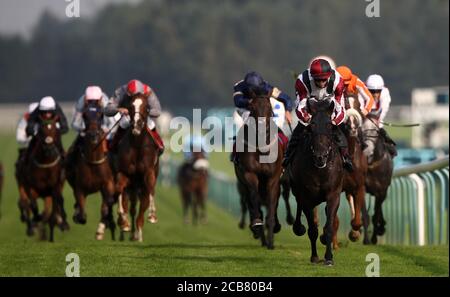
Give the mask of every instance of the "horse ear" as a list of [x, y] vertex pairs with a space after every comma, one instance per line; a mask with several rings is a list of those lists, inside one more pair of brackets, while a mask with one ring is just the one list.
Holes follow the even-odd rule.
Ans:
[[310, 97], [312, 98], [307, 99], [307, 108], [310, 113], [315, 113], [317, 109], [316, 106], [316, 105], [318, 102], [316, 98], [314, 97]]

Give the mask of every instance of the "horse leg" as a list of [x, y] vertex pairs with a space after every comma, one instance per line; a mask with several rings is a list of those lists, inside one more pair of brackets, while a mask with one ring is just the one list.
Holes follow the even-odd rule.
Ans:
[[260, 208], [259, 194], [258, 191], [259, 187], [259, 182], [258, 178], [256, 174], [249, 172], [245, 172], [245, 179], [247, 184], [249, 195], [247, 202], [250, 215], [250, 228], [253, 233], [254, 238], [262, 238], [264, 234], [264, 227], [262, 218], [262, 214]]
[[[276, 217], [276, 212], [278, 203], [278, 199], [280, 194], [280, 186], [278, 178], [274, 178], [267, 183], [266, 194], [267, 192], [268, 209], [267, 218], [268, 234], [267, 249], [274, 249], [274, 232], [275, 226], [277, 222]], [[278, 232], [281, 227], [278, 222]]]
[[339, 193], [334, 193], [327, 197], [327, 206], [326, 211], [327, 215], [327, 219], [325, 227], [326, 233], [324, 234], [326, 238], [326, 247], [325, 260], [324, 264], [328, 266], [333, 266], [332, 243], [333, 231], [336, 218], [337, 218], [337, 212], [339, 205]]
[[48, 196], [44, 198], [44, 210], [42, 216], [42, 220], [40, 226], [40, 240], [45, 240], [47, 239], [46, 230], [46, 226], [49, 222], [52, 214], [53, 201], [51, 196]]
[[339, 243], [337, 237], [337, 235], [339, 227], [339, 219], [337, 215], [336, 215], [333, 226], [333, 231], [332, 244], [333, 250], [338, 250], [339, 248]]
[[381, 236], [384, 235], [385, 231], [385, 223], [382, 212], [382, 204], [385, 198], [385, 195], [379, 195], [375, 196], [375, 207], [374, 214], [372, 218], [373, 226], [372, 243], [375, 244], [377, 243], [377, 236]]
[[76, 187], [74, 190], [74, 195], [76, 199], [76, 205], [75, 211], [73, 217], [73, 221], [77, 224], [86, 224], [87, 220], [86, 214], [85, 211], [85, 203], [86, 197], [82, 190]]
[[49, 240], [50, 242], [54, 242], [54, 228], [57, 223], [58, 209], [58, 201], [54, 201], [58, 199], [58, 198], [55, 197], [55, 198], [52, 202], [51, 212], [49, 220], [50, 235]]
[[130, 194], [130, 204], [131, 202], [130, 209], [131, 225], [130, 240], [136, 240], [140, 239], [136, 236], [136, 220], [135, 222], [136, 214], [136, 208], [138, 199], [141, 199], [138, 197], [136, 192], [134, 192]]
[[362, 218], [364, 230], [364, 235], [363, 244], [366, 245], [370, 244], [369, 236], [368, 233], [368, 229], [370, 221], [368, 210], [366, 206], [365, 199], [363, 199], [361, 208], [362, 212]]
[[96, 240], [103, 240], [104, 238], [104, 236], [105, 230], [109, 222], [109, 209], [107, 204], [104, 198], [102, 199], [101, 210], [101, 219], [99, 224], [98, 225], [95, 236]]
[[31, 217], [31, 208], [30, 204], [31, 204], [25, 190], [24, 190], [22, 186], [20, 186], [19, 189], [19, 194], [20, 192], [19, 199], [19, 204], [18, 202], [20, 212], [21, 214], [21, 221], [26, 223], [27, 227], [26, 232], [27, 236], [32, 236], [34, 235], [34, 231], [32, 222]]
[[199, 199], [197, 191], [192, 194], [192, 209], [193, 225], [197, 225], [198, 221], [198, 201]]
[[355, 211], [355, 214], [351, 222], [352, 228], [352, 229], [348, 235], [350, 240], [354, 242], [358, 240], [360, 236], [360, 231], [362, 224], [361, 214], [363, 206], [366, 203], [364, 202], [365, 196], [365, 189], [364, 185], [363, 185], [359, 187], [357, 192], [355, 196], [355, 203], [354, 207]]
[[240, 196], [241, 214], [241, 218], [239, 222], [238, 226], [240, 229], [244, 229], [245, 225], [245, 220], [246, 214], [248, 210], [246, 200], [246, 194], [244, 189], [239, 189], [243, 187], [242, 185], [238, 185], [238, 188]]
[[301, 204], [300, 204], [297, 199], [297, 207], [296, 218], [293, 226], [293, 230], [294, 234], [298, 236], [302, 236], [306, 233], [306, 229], [304, 225], [301, 222], [301, 217], [302, 209]]
[[140, 201], [139, 210], [136, 220], [136, 224], [135, 239], [136, 240], [140, 242], [143, 242], [143, 230], [145, 211], [149, 208], [150, 200], [150, 194], [139, 198]]
[[289, 184], [285, 182], [286, 183], [282, 183], [282, 195], [285, 203], [286, 211], [286, 221], [288, 225], [293, 225], [294, 221], [289, 201], [290, 195], [290, 188]]
[[116, 225], [114, 221], [113, 211], [113, 207], [115, 202], [114, 194], [114, 185], [113, 180], [109, 179], [105, 186], [105, 187], [102, 192], [102, 196], [106, 204], [107, 210], [107, 214], [105, 219], [106, 221], [106, 225], [111, 231], [111, 238], [114, 242], [115, 238], [115, 233]]
[[62, 195], [62, 188], [60, 188], [60, 190], [55, 193], [56, 202], [56, 209], [57, 211], [55, 216], [57, 225], [58, 225], [61, 231], [66, 231], [70, 229], [70, 227], [67, 221], [67, 215], [65, 211], [64, 204], [64, 199]]
[[118, 224], [120, 228], [121, 232], [121, 238], [123, 238], [123, 232], [130, 232], [130, 224], [128, 220], [128, 201], [129, 199], [128, 194], [125, 189], [129, 182], [129, 179], [123, 174], [119, 172], [117, 176], [117, 186], [116, 190], [119, 194], [118, 199]]
[[157, 223], [158, 219], [156, 213], [155, 193], [156, 181], [156, 175], [154, 171], [150, 171], [150, 172], [145, 180], [145, 185], [149, 194], [149, 198], [148, 213], [147, 221], [153, 224]]
[[[319, 258], [317, 252], [317, 248], [316, 243], [318, 236], [318, 227], [315, 221], [314, 220], [314, 214], [313, 209], [312, 209], [308, 207], [304, 207], [306, 208], [302, 208], [308, 223], [308, 236], [310, 240], [311, 248], [311, 256], [310, 261], [313, 263], [317, 263], [319, 262]], [[298, 200], [297, 201], [298, 206], [300, 204]]]

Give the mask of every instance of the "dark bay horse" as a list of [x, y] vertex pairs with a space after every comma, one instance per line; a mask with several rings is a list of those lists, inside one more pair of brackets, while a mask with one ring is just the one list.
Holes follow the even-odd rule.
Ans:
[[[366, 181], [366, 191], [375, 197], [375, 207], [374, 214], [372, 218], [373, 228], [373, 232], [371, 240], [373, 244], [377, 244], [377, 236], [382, 236], [385, 232], [385, 225], [386, 223], [383, 216], [382, 208], [382, 204], [386, 198], [388, 189], [390, 185], [392, 177], [394, 165], [393, 164], [393, 158], [386, 146], [384, 138], [379, 134], [379, 130], [374, 127], [373, 129], [366, 131], [364, 137], [371, 137], [376, 138], [374, 153], [372, 163], [368, 165], [368, 169]], [[369, 223], [368, 222], [364, 222], [365, 225]]]
[[[119, 193], [119, 217], [118, 221], [121, 231], [121, 239], [123, 239], [123, 232], [130, 232], [130, 224], [128, 220], [129, 201], [130, 201], [131, 227], [131, 239], [143, 242], [143, 235], [144, 215], [146, 210], [149, 209], [148, 221], [152, 223], [157, 223], [155, 200], [155, 190], [159, 169], [158, 148], [147, 127], [147, 119], [149, 112], [147, 97], [141, 94], [135, 94], [124, 106], [128, 109], [131, 121], [131, 125], [128, 129], [118, 145], [117, 164], [118, 171], [116, 181], [117, 192]], [[140, 201], [139, 211], [135, 222], [137, 200]]]
[[308, 234], [311, 244], [311, 262], [318, 263], [319, 259], [317, 253], [316, 242], [318, 235], [317, 223], [314, 219], [314, 208], [322, 202], [326, 202], [326, 212], [327, 220], [325, 226], [325, 232], [320, 241], [326, 244], [325, 265], [333, 265], [332, 244], [333, 235], [335, 231], [335, 221], [339, 205], [344, 173], [342, 161], [337, 144], [333, 140], [333, 129], [336, 129], [331, 121], [331, 116], [334, 110], [334, 102], [329, 97], [319, 101], [315, 99], [308, 99], [307, 104], [312, 117], [309, 126], [304, 128], [303, 138], [299, 145], [301, 149], [296, 150], [293, 160], [288, 170], [293, 193], [297, 201], [297, 214], [293, 229], [295, 234], [300, 236], [305, 233], [305, 228], [301, 222], [301, 212], [304, 211], [308, 224]]
[[[237, 151], [239, 163], [234, 165], [238, 184], [238, 188], [241, 192], [241, 197], [244, 197], [250, 216], [250, 227], [255, 238], [260, 238], [262, 245], [270, 249], [274, 249], [274, 233], [280, 232], [281, 226], [277, 217], [277, 209], [280, 192], [280, 178], [282, 171], [282, 158], [284, 153], [282, 145], [278, 141], [277, 132], [278, 130], [271, 117], [273, 115], [269, 97], [257, 97], [249, 101], [248, 109], [250, 110], [249, 122], [245, 123], [240, 130], [236, 142], [236, 146], [244, 148], [243, 152], [240, 148]], [[267, 206], [266, 224], [267, 230], [267, 242], [264, 231], [264, 227], [261, 206]]]
[[[186, 162], [180, 167], [177, 178], [181, 196], [184, 222], [189, 223], [188, 211], [189, 207], [192, 207], [192, 222], [196, 225], [200, 215], [200, 223], [206, 223], [206, 204], [208, 189], [208, 162], [202, 152], [192, 152], [192, 160]], [[198, 213], [200, 208], [200, 214]]]
[[61, 220], [65, 220], [66, 215], [64, 210], [63, 203], [64, 199], [62, 193], [65, 177], [64, 169], [62, 160], [63, 158], [56, 144], [62, 139], [57, 125], [59, 117], [46, 118], [40, 117], [38, 131], [31, 142], [27, 154], [26, 160], [20, 173], [22, 173], [20, 187], [21, 188], [19, 206], [21, 210], [22, 218], [27, 223], [27, 235], [33, 235], [32, 227], [33, 226], [29, 212], [33, 212], [37, 217], [37, 201], [38, 197], [44, 197], [44, 211], [39, 217], [43, 224], [40, 229], [41, 233], [41, 239], [46, 239], [46, 225], [48, 224], [50, 228], [50, 234], [49, 241], [54, 242], [54, 225], [61, 225]]
[[74, 222], [78, 224], [85, 224], [87, 220], [85, 211], [86, 197], [91, 194], [101, 192], [102, 197], [101, 214], [101, 219], [96, 234], [96, 239], [101, 241], [104, 237], [105, 228], [110, 228], [113, 241], [115, 238], [114, 234], [115, 228], [115, 224], [113, 216], [113, 209], [115, 188], [113, 172], [109, 163], [105, 135], [105, 133], [102, 128], [103, 114], [102, 110], [96, 101], [86, 103], [82, 115], [87, 128], [81, 133], [85, 133], [84, 137], [78, 136], [68, 153], [67, 160], [72, 160], [66, 164], [66, 171], [67, 179], [73, 190], [76, 201], [75, 206], [75, 211], [73, 217]]
[[[281, 195], [284, 201], [286, 210], [286, 223], [291, 226], [294, 222], [294, 217], [293, 217], [289, 201], [290, 196], [291, 188], [289, 181], [289, 177], [285, 174], [282, 174], [280, 181], [281, 191]], [[244, 197], [245, 193], [245, 189], [244, 189], [242, 184], [238, 183], [237, 186], [240, 197], [241, 213], [241, 217], [238, 226], [240, 229], [244, 229], [245, 225], [245, 219], [247, 211], [248, 211], [246, 203], [246, 198]]]

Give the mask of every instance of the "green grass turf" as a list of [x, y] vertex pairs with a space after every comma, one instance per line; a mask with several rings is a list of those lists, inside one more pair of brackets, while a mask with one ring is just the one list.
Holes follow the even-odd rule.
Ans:
[[[368, 253], [377, 253], [380, 257], [380, 276], [449, 276], [448, 246], [409, 247], [399, 246], [364, 246], [360, 243], [350, 243], [342, 237], [343, 247], [334, 254], [335, 266], [314, 265], [309, 262], [310, 252], [308, 236], [296, 237], [286, 225], [275, 238], [275, 250], [270, 251], [261, 247], [258, 241], [252, 238], [249, 230], [238, 230], [237, 219], [210, 203], [208, 207], [208, 224], [199, 226], [183, 225], [181, 217], [180, 199], [176, 189], [158, 187], [156, 197], [159, 221], [157, 224], [146, 223], [144, 227], [144, 243], [131, 242], [127, 239], [123, 242], [112, 242], [108, 232], [103, 242], [95, 241], [94, 236], [100, 215], [99, 205], [100, 197], [96, 195], [89, 197], [87, 206], [88, 222], [84, 227], [71, 222], [71, 230], [65, 233], [56, 230], [54, 243], [43, 242], [25, 236], [25, 225], [20, 222], [17, 204], [18, 194], [14, 178], [13, 165], [17, 155], [16, 144], [13, 137], [0, 135], [0, 156], [6, 170], [6, 178], [1, 205], [2, 215], [0, 222], [0, 276], [64, 276], [66, 267], [65, 255], [75, 251], [80, 257], [81, 276], [364, 276], [366, 265], [365, 258]], [[67, 183], [64, 190], [66, 210], [70, 219], [72, 215], [74, 198]], [[319, 256], [323, 257], [325, 249], [318, 241]], [[65, 137], [65, 148], [73, 138], [73, 134]], [[212, 161], [213, 166], [219, 163], [226, 167], [229, 163]], [[225, 160], [224, 154], [217, 156], [218, 160]]]

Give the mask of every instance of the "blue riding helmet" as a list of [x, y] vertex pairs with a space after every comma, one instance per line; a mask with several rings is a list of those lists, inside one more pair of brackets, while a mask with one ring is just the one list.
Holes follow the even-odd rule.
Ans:
[[253, 92], [257, 95], [264, 95], [265, 91], [265, 82], [261, 76], [257, 73], [253, 71], [248, 73], [247, 73], [244, 79], [244, 81], [247, 86], [248, 90]]

